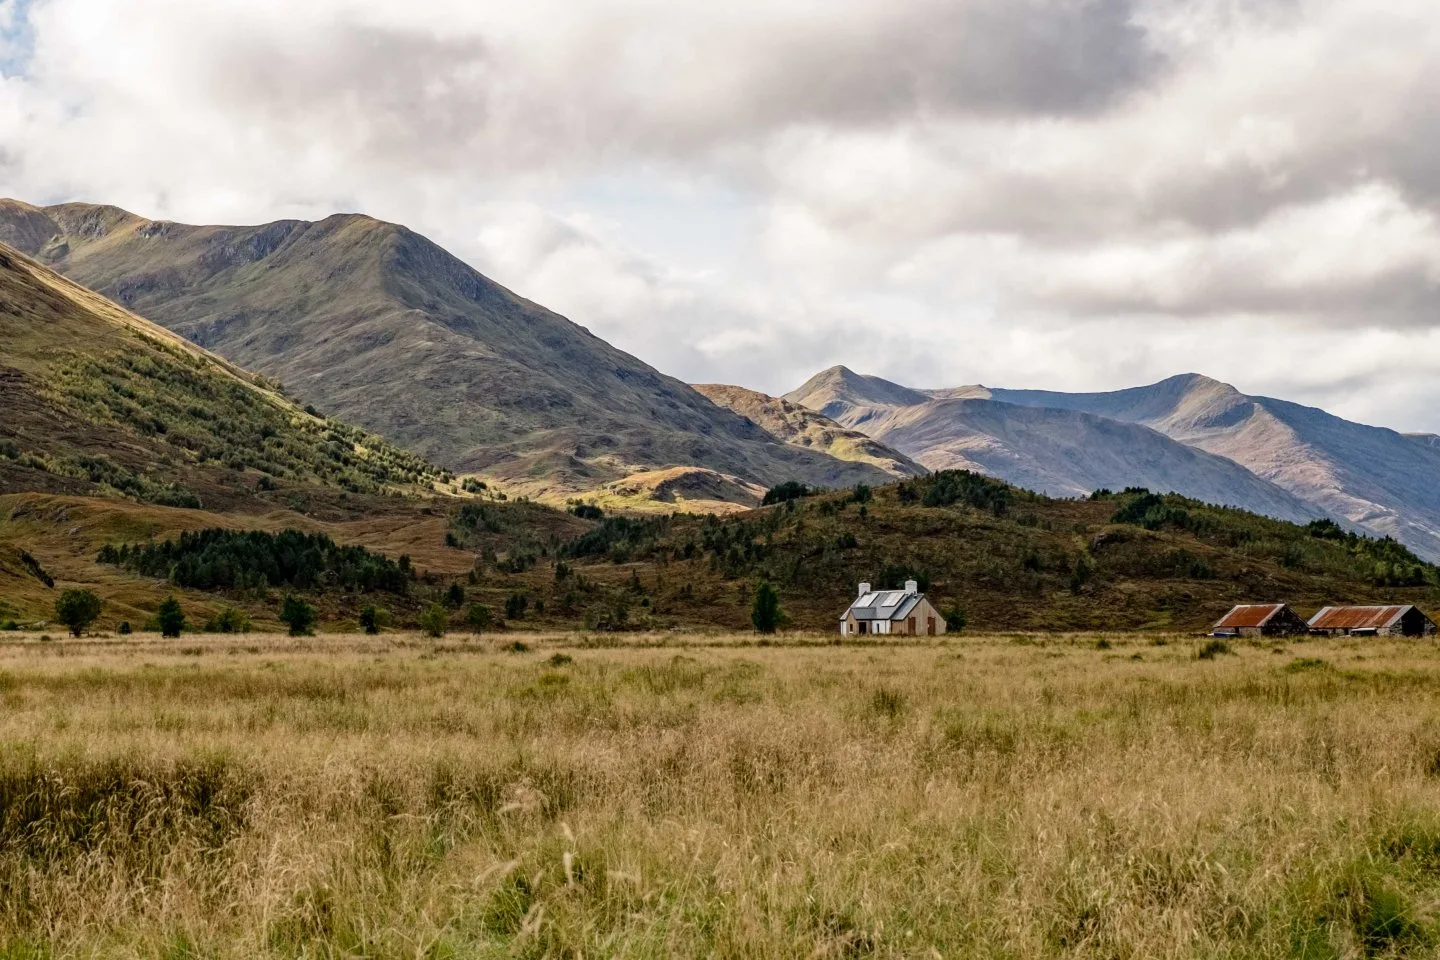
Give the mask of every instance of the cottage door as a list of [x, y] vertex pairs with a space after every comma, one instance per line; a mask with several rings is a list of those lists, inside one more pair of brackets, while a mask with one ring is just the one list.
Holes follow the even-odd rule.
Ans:
[[912, 635], [917, 634], [917, 618], [913, 616], [908, 618], [908, 632]]
[[932, 616], [927, 618], [927, 634], [932, 636], [936, 635], [937, 627], [936, 618]]

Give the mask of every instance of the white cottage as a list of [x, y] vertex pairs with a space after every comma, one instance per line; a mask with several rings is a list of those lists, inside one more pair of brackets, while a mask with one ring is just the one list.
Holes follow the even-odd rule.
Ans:
[[917, 581], [907, 581], [903, 590], [873, 591], [869, 583], [859, 583], [858, 597], [841, 618], [839, 631], [846, 636], [876, 634], [925, 635], [943, 635], [946, 631], [946, 623], [943, 617], [918, 589]]

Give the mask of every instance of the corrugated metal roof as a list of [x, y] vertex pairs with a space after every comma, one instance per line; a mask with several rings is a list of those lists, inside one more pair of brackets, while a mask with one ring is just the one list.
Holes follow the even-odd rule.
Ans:
[[1308, 625], [1313, 629], [1346, 630], [1382, 630], [1391, 626], [1411, 609], [1411, 605], [1393, 605], [1387, 606], [1327, 607], [1318, 612]]
[[1216, 623], [1212, 629], [1261, 628], [1285, 608], [1286, 604], [1263, 604], [1261, 605], [1237, 605], [1226, 616]]
[[869, 593], [857, 599], [846, 612], [846, 616], [852, 615], [858, 620], [872, 621], [881, 620], [900, 620], [906, 618], [923, 596], [923, 594], [908, 594], [903, 591], [885, 591]]

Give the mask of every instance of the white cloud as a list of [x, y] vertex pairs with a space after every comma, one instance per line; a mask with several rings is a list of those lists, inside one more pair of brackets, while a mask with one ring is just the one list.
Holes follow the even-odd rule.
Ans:
[[1429, 0], [806, 0], [706, 4], [665, 0], [534, 0], [526, 4], [448, 0], [206, 0], [0, 0], [0, 65], [23, 33], [34, 45], [23, 76], [0, 77], [0, 192], [38, 201], [93, 199], [179, 220], [244, 222], [354, 210], [409, 223], [524, 295], [554, 308], [668, 372], [696, 380], [736, 380], [778, 393], [834, 361], [914, 383], [1109, 388], [1197, 369], [1252, 391], [1287, 395], [1401, 427], [1440, 429], [1440, 235], [1437, 231], [1440, 25]]

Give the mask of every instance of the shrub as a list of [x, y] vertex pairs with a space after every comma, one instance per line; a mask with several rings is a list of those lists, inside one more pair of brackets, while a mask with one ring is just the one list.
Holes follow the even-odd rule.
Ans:
[[1230, 655], [1234, 653], [1229, 643], [1222, 639], [1214, 638], [1203, 644], [1196, 654], [1198, 660], [1212, 660], [1221, 655]]
[[598, 521], [604, 519], [604, 510], [595, 505], [580, 503], [573, 506], [570, 512], [578, 518]]
[[433, 603], [426, 608], [420, 619], [420, 629], [425, 635], [437, 639], [444, 636], [449, 624], [449, 616], [444, 607], [439, 604]]
[[774, 634], [783, 623], [784, 617], [778, 593], [768, 581], [762, 581], [756, 590], [751, 611], [751, 620], [756, 632], [763, 634]]
[[83, 633], [99, 616], [103, 607], [101, 600], [91, 591], [84, 589], [66, 589], [55, 602], [55, 614], [56, 620], [66, 626], [74, 637], [80, 637]]
[[251, 628], [250, 618], [243, 612], [232, 606], [226, 606], [206, 623], [205, 628], [207, 632], [230, 634], [235, 633], [248, 633]]
[[460, 583], [455, 583], [450, 585], [445, 594], [444, 601], [446, 606], [452, 609], [458, 609], [465, 604], [466, 594], [464, 587]]
[[467, 611], [467, 622], [472, 629], [477, 632], [483, 632], [489, 629], [493, 622], [493, 614], [489, 606], [479, 604], [472, 604]]
[[507, 599], [505, 609], [506, 620], [518, 620], [524, 618], [529, 604], [528, 598], [524, 594], [516, 592], [510, 595]]
[[21, 550], [19, 556], [22, 565], [38, 580], [48, 588], [54, 588], [54, 579], [44, 570], [36, 559], [26, 551]]
[[372, 604], [363, 608], [359, 617], [360, 624], [366, 634], [371, 635], [376, 635], [380, 633], [384, 626], [388, 623], [389, 617], [388, 611]]
[[19, 624], [13, 619], [7, 619], [0, 622], [0, 631], [9, 632], [19, 631]]
[[155, 619], [162, 636], [166, 638], [179, 638], [186, 626], [186, 619], [181, 606], [177, 600], [172, 596], [163, 601], [157, 610]]
[[128, 621], [121, 621], [118, 626], [117, 631], [118, 635], [126, 636], [131, 635], [133, 631], [132, 624]]
[[288, 626], [290, 637], [312, 635], [317, 617], [316, 608], [304, 600], [292, 594], [287, 594], [283, 600], [279, 616], [280, 621]]
[[953, 605], [943, 614], [948, 632], [958, 632], [963, 631], [968, 624], [968, 618], [966, 612], [956, 604]]

